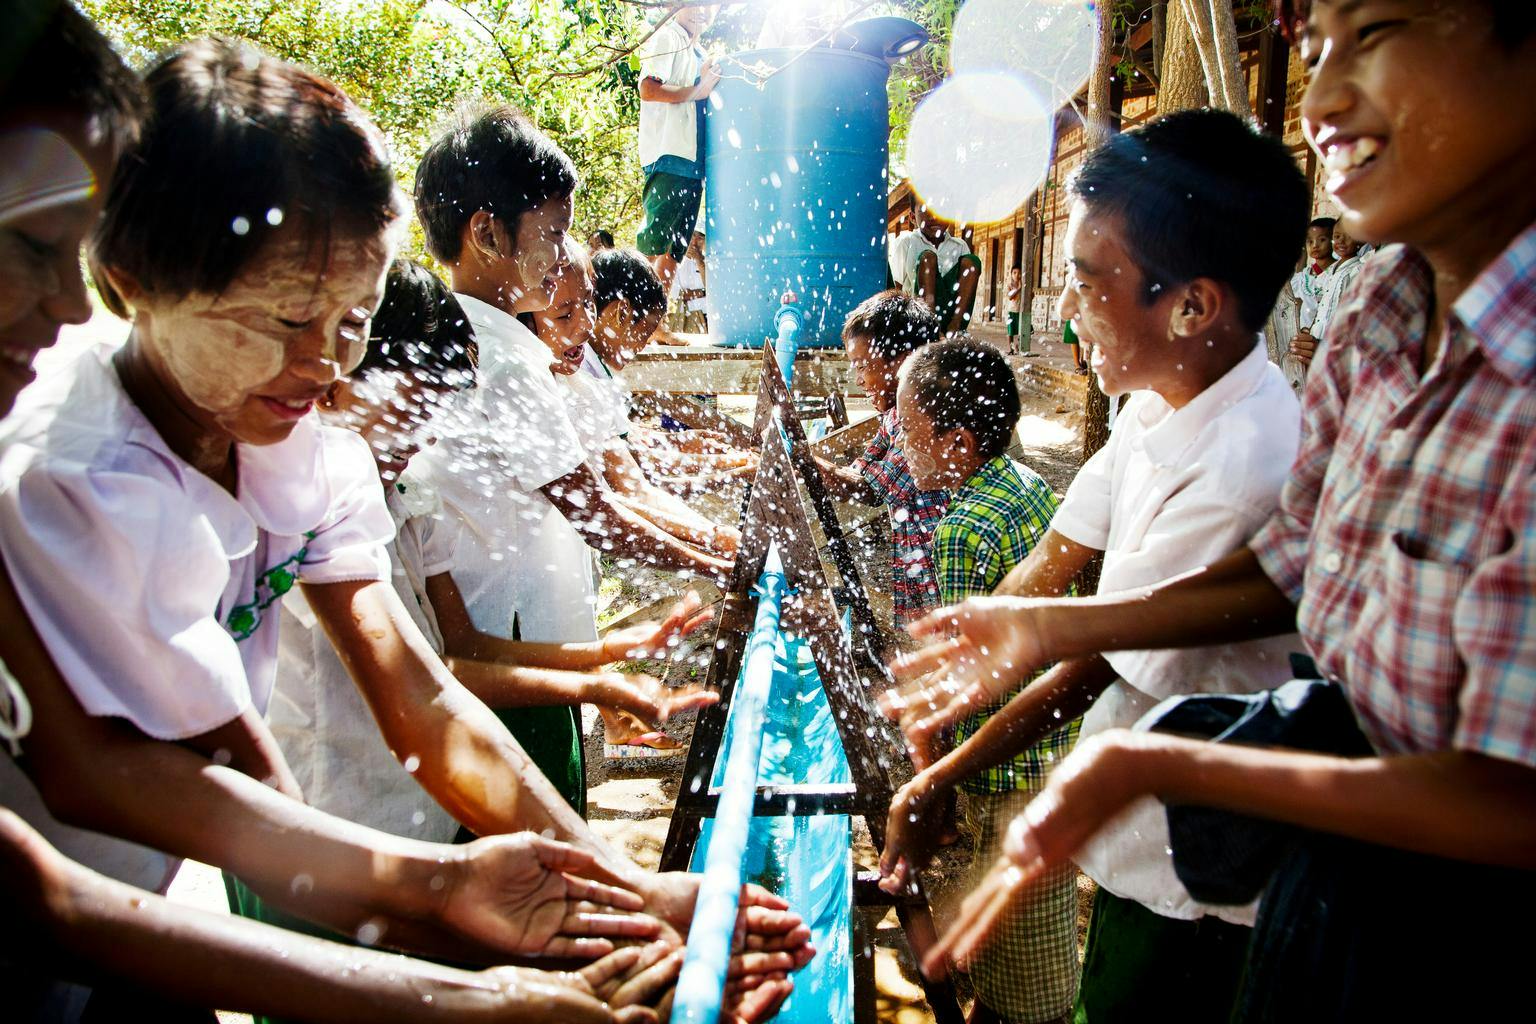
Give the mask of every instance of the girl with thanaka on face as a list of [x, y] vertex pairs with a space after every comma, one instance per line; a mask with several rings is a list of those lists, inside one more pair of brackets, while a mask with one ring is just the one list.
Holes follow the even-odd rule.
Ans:
[[1043, 867], [1070, 856], [1134, 799], [1149, 795], [1287, 825], [1288, 851], [1265, 888], [1236, 1015], [1244, 1020], [1455, 1019], [1474, 1005], [1520, 1005], [1530, 965], [1522, 942], [1459, 942], [1487, 920], [1477, 893], [1498, 893], [1501, 914], [1523, 920], [1536, 894], [1536, 724], [1531, 683], [1536, 641], [1536, 398], [1531, 386], [1536, 291], [1536, 113], [1513, 101], [1536, 90], [1536, 9], [1514, 0], [1317, 0], [1279, 5], [1279, 25], [1296, 35], [1311, 77], [1302, 104], [1303, 125], [1351, 237], [1379, 245], [1338, 308], [1307, 384], [1300, 450], [1273, 515], [1236, 553], [1160, 585], [1073, 603], [992, 598], [949, 610], [960, 637], [942, 657], [965, 689], [995, 672], [1008, 679], [1044, 661], [1115, 650], [1230, 643], [1297, 629], [1322, 676], [1337, 685], [1358, 728], [1355, 756], [1212, 743], [1157, 733], [1107, 732], [1081, 745], [1051, 779], [1037, 811], [1014, 823], [1004, 862], [968, 904], [932, 962], [976, 948], [996, 909]]
[[[628, 431], [627, 402], [617, 401], [615, 391], [581, 370], [596, 331], [590, 259], [579, 243], [567, 242], [568, 259], [556, 270], [557, 282], [552, 301], [545, 310], [525, 315], [556, 362], [550, 364], [587, 457], [587, 465], [613, 492], [615, 499], [679, 540], [718, 551], [722, 556], [734, 557], [740, 534], [733, 527], [722, 527], [697, 514], [675, 498], [650, 484], [631, 455], [626, 438]], [[612, 758], [662, 756], [680, 751], [683, 746], [660, 730], [652, 729], [630, 711], [598, 703], [604, 723], [606, 755]], [[572, 641], [581, 643], [588, 632], [584, 627]], [[697, 596], [687, 598], [696, 607]]]
[[[582, 867], [554, 844], [486, 840], [464, 858], [449, 848], [399, 842], [327, 817], [180, 746], [149, 740], [119, 719], [89, 716], [76, 702], [28, 621], [6, 574], [0, 571], [0, 659], [0, 729], [8, 748], [0, 758], [0, 854], [8, 883], [0, 891], [14, 939], [26, 928], [26, 949], [12, 942], [1, 968], [15, 1013], [73, 1020], [89, 999], [91, 1012], [154, 1016], [198, 1005], [303, 1015], [310, 1020], [349, 1020], [372, 1011], [403, 1019], [447, 1011], [488, 1019], [545, 1008], [558, 1020], [604, 1021], [617, 1019], [593, 995], [624, 1003], [652, 1000], [669, 967], [659, 949], [618, 953], [578, 975], [552, 976], [511, 967], [480, 975], [337, 945], [177, 906], [69, 860], [21, 818], [26, 816], [65, 849], [97, 867], [140, 878], [166, 874], [154, 852], [57, 823], [18, 767], [26, 769], [58, 814], [219, 863], [222, 853], [285, 895], [296, 876], [309, 879], [295, 909], [330, 899], [325, 918], [350, 929], [372, 914], [376, 926], [401, 940], [412, 930], [453, 930], [510, 953], [526, 939], [531, 953], [550, 937], [523, 914], [561, 912], [566, 887], [538, 866], [540, 854], [556, 854], [551, 866]], [[118, 151], [135, 136], [143, 89], [93, 27], [71, 6], [13, 11], [6, 20], [27, 42], [0, 94], [0, 148], [29, 158], [0, 164], [0, 248], [17, 256], [0, 261], [0, 343], [15, 371], [0, 376], [0, 414], [9, 413], [36, 351], [52, 344], [64, 323], [83, 322], [91, 312], [79, 274], [79, 245], [96, 220]], [[53, 982], [61, 965], [102, 986], [97, 992]], [[484, 898], [499, 891], [506, 899], [499, 913], [485, 914]], [[622, 975], [648, 963], [625, 994]], [[112, 985], [128, 986], [130, 1002], [110, 998]], [[624, 1011], [618, 1019], [646, 1019], [641, 1011]], [[467, 897], [479, 922], [464, 916]]]

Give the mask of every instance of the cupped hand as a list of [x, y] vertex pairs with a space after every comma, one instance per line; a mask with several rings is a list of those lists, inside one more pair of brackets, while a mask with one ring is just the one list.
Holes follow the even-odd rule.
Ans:
[[464, 846], [456, 858], [446, 864], [444, 894], [439, 914], [444, 924], [473, 939], [514, 955], [589, 958], [612, 952], [614, 939], [648, 939], [657, 936], [661, 927], [655, 918], [640, 912], [645, 905], [643, 897], [624, 887], [586, 851], [528, 832], [510, 835], [486, 837]]
[[925, 645], [892, 661], [890, 668], [900, 686], [880, 696], [880, 707], [885, 714], [900, 724], [910, 749], [920, 759], [932, 746], [936, 734], [1009, 694], [1048, 659], [1032, 615], [1033, 601], [1008, 597], [979, 597], [934, 611], [911, 625], [908, 631]]
[[610, 672], [599, 675], [591, 703], [630, 713], [638, 717], [653, 728], [663, 725], [675, 714], [717, 703], [720, 695], [702, 686], [693, 684], [670, 688], [651, 675]]
[[701, 610], [701, 600], [696, 591], [688, 591], [661, 623], [647, 622], [606, 633], [601, 640], [602, 656], [605, 662], [654, 659], [668, 656], [683, 639], [710, 621], [713, 616], [712, 610]]

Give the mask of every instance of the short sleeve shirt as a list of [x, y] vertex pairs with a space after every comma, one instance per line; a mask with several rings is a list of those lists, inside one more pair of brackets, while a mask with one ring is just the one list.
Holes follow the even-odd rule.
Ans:
[[549, 350], [514, 316], [472, 297], [459, 295], [480, 347], [478, 387], [456, 394], [434, 423], [440, 438], [412, 460], [412, 469], [439, 494], [445, 508], [463, 527], [453, 571], [475, 627], [492, 635], [510, 639], [516, 619], [522, 640], [569, 642], [596, 639], [595, 594], [587, 544], [540, 489], [578, 469], [589, 456], [570, 414], [569, 395], [551, 374]]
[[[1298, 446], [1301, 414], [1293, 391], [1257, 344], [1242, 361], [1188, 404], [1176, 410], [1153, 391], [1134, 393], [1119, 417], [1108, 444], [1090, 459], [1075, 478], [1051, 526], [1065, 538], [1105, 552], [1099, 592], [1111, 594], [1144, 587], [1213, 562], [1239, 548], [1273, 511]], [[1288, 654], [1303, 649], [1299, 637], [1291, 635], [1240, 644], [1178, 650], [1112, 652], [1103, 655], [1119, 676], [1083, 716], [1082, 737], [1132, 725], [1166, 697], [1195, 692], [1247, 693], [1282, 685], [1289, 677]], [[1137, 801], [1083, 848], [1077, 862], [1100, 885], [1164, 916], [1187, 919], [1213, 914], [1237, 924], [1252, 924], [1253, 907], [1212, 907], [1196, 903], [1174, 874], [1168, 853], [1166, 815], [1158, 800]]]
[[918, 488], [901, 447], [901, 429], [897, 412], [894, 408], [882, 415], [877, 431], [865, 452], [851, 463], [888, 508], [892, 527], [892, 588], [894, 609], [898, 625], [905, 625], [938, 605], [938, 589], [931, 556], [933, 532], [948, 505], [948, 494], [944, 491], [923, 491]]
[[1350, 294], [1342, 300], [1304, 394], [1304, 440], [1278, 509], [1250, 544], [1267, 575], [1297, 603], [1302, 636], [1324, 675], [1345, 687], [1362, 730], [1383, 754], [1466, 750], [1536, 768], [1536, 225], [1531, 225], [1472, 282], [1448, 312], [1442, 348], [1426, 374], [1420, 372], [1433, 297], [1433, 274], [1425, 258], [1397, 245], [1371, 254]]
[[[640, 105], [639, 132], [639, 156], [643, 171], [648, 174], [657, 171], [702, 179], [704, 154], [701, 143], [705, 101], [674, 103], [642, 101]], [[642, 44], [640, 51], [640, 78], [656, 78], [667, 86], [692, 86], [699, 82], [704, 59], [703, 52], [689, 37], [687, 31], [670, 20]]]

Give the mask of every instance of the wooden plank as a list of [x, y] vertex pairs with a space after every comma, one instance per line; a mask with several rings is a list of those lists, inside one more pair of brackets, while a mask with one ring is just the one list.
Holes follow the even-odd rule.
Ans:
[[879, 415], [872, 415], [864, 419], [828, 433], [824, 437], [811, 442], [811, 452], [818, 457], [837, 464], [845, 463], [863, 452], [878, 431], [880, 420]]
[[[661, 348], [651, 347], [620, 371], [620, 375], [633, 391], [691, 394], [757, 394], [761, 366], [758, 350], [743, 348]], [[842, 349], [800, 350], [796, 360], [795, 372], [796, 392], [810, 396], [824, 396], [830, 393], [862, 394]]]
[[748, 427], [732, 417], [704, 405], [689, 395], [651, 391], [632, 392], [632, 411], [641, 415], [668, 416], [692, 428], [711, 430], [722, 433], [733, 446], [743, 449], [755, 448], [757, 440]]

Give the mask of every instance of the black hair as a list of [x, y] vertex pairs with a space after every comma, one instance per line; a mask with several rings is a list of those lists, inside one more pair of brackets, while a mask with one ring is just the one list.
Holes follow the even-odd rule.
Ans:
[[595, 237], [605, 246], [609, 248], [617, 247], [615, 237], [610, 230], [603, 229], [599, 229], [590, 233], [589, 237]]
[[1320, 216], [1312, 219], [1308, 224], [1308, 228], [1323, 228], [1331, 233], [1337, 222], [1336, 218], [1324, 216]]
[[942, 326], [936, 314], [919, 300], [895, 288], [875, 294], [863, 301], [846, 317], [842, 333], [844, 341], [854, 336], [865, 338], [872, 353], [880, 359], [894, 361], [921, 347], [938, 341], [942, 332]]
[[1227, 284], [1235, 294], [1244, 326], [1256, 331], [1266, 320], [1304, 242], [1311, 201], [1306, 181], [1283, 141], [1263, 134], [1231, 113], [1203, 108], [1167, 114], [1133, 131], [1117, 134], [1087, 158], [1071, 182], [1071, 193], [1097, 215], [1116, 215], [1123, 224], [1127, 248], [1143, 279], [1142, 303], [1151, 304], [1163, 290], [1203, 277]]
[[931, 420], [936, 434], [946, 434], [957, 429], [967, 429], [976, 441], [978, 456], [985, 462], [1006, 452], [1013, 432], [1022, 412], [1017, 380], [1005, 357], [996, 347], [966, 334], [921, 347], [904, 368], [906, 388], [920, 411]]
[[654, 270], [643, 256], [633, 249], [616, 248], [605, 250], [592, 258], [595, 309], [600, 314], [613, 302], [623, 298], [628, 304], [635, 322], [655, 313], [665, 313], [667, 305], [667, 294]]
[[503, 220], [509, 231], [515, 231], [519, 216], [552, 198], [573, 195], [580, 181], [572, 160], [524, 114], [505, 105], [476, 114], [461, 111], [456, 120], [429, 145], [418, 166], [414, 187], [416, 212], [423, 228], [428, 253], [444, 262], [455, 262], [461, 254], [464, 228], [476, 212], [485, 211]]
[[87, 118], [87, 137], [92, 142], [103, 141], [120, 150], [135, 141], [147, 106], [143, 85], [95, 26], [72, 5], [61, 0], [0, 0], [0, 22], [7, 30], [0, 42], [0, 124], [35, 120], [53, 111], [82, 112]]
[[[1536, 28], [1536, 6], [1528, 0], [1480, 0], [1481, 5], [1491, 12], [1494, 38], [1510, 48], [1522, 44]], [[1312, 0], [1272, 0], [1274, 17], [1278, 28], [1284, 38], [1295, 45], [1301, 38], [1312, 7]]]
[[476, 344], [473, 330], [462, 307], [450, 289], [430, 269], [409, 259], [396, 259], [389, 270], [382, 302], [373, 318], [366, 355], [353, 373], [354, 377], [373, 370], [410, 372], [425, 384], [461, 390], [475, 385]]
[[[172, 297], [220, 293], [280, 226], [296, 224], [328, 254], [334, 228], [363, 232], [379, 232], [404, 212], [382, 134], [351, 99], [329, 80], [235, 40], [212, 38], [189, 42], [160, 63], [146, 77], [151, 109], [141, 138], [120, 161], [95, 238], [93, 263], [127, 273], [148, 293]], [[122, 302], [99, 278], [107, 304], [122, 313]]]

